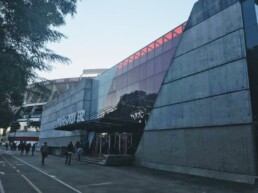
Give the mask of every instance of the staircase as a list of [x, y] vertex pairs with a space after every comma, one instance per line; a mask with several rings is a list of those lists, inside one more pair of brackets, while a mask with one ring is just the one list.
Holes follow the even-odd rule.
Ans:
[[[105, 155], [101, 156], [81, 156], [81, 160], [80, 163], [83, 164], [94, 164], [110, 166], [125, 166], [132, 165], [135, 158], [135, 156], [133, 155]], [[73, 154], [72, 157], [72, 159], [78, 161], [78, 159], [77, 155]]]
[[[82, 156], [81, 157], [80, 163], [83, 164], [92, 164], [105, 165], [106, 159], [106, 157], [99, 157], [95, 156], [97, 157]], [[72, 155], [72, 159], [78, 161], [78, 156], [74, 154]]]

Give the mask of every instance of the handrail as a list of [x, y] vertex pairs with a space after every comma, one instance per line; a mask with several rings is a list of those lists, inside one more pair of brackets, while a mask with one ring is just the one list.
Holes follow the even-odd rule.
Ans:
[[97, 119], [102, 118], [108, 113], [112, 112], [118, 108], [116, 107], [108, 107], [99, 111], [92, 112], [89, 116], [89, 119]]

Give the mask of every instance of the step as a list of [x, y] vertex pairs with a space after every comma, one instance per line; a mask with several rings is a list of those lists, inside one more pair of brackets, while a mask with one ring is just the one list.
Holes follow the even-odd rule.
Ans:
[[[85, 156], [81, 156], [81, 160], [80, 163], [83, 164], [94, 164], [110, 166], [125, 166], [132, 165], [135, 158], [135, 156], [133, 155], [112, 155], [94, 156], [87, 156], [83, 155]], [[74, 154], [72, 155], [72, 159], [78, 161], [78, 156]]]
[[[87, 163], [94, 164], [105, 165], [106, 158], [102, 157], [93, 157], [85, 156], [81, 156], [81, 158], [80, 163], [82, 164]], [[78, 156], [74, 155], [72, 155], [72, 159], [75, 160], [79, 161], [78, 160]]]

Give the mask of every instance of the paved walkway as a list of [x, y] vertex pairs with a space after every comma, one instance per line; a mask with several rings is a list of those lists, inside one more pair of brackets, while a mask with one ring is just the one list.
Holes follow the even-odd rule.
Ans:
[[[81, 164], [77, 161], [73, 160], [71, 166], [65, 165], [64, 162], [64, 158], [50, 155], [47, 159], [44, 166], [41, 165], [41, 158], [39, 152], [34, 156], [20, 156], [18, 152], [5, 151], [1, 150], [1, 157], [14, 163], [19, 170], [20, 171], [28, 172], [23, 175], [27, 176], [30, 181], [35, 184], [40, 183], [36, 180], [38, 175], [44, 174], [48, 179], [55, 180], [55, 185], [49, 185], [47, 193], [57, 192], [58, 189], [65, 189], [64, 184], [66, 184], [72, 188], [74, 188], [67, 192], [103, 193], [258, 193], [258, 184], [252, 185], [243, 184], [199, 177], [179, 174], [132, 166], [130, 167], [109, 167], [90, 164]], [[6, 180], [2, 182], [3, 188], [8, 189], [8, 186], [13, 186], [13, 182], [8, 183], [8, 177]], [[37, 187], [43, 191], [46, 187], [40, 184]], [[16, 162], [22, 160], [23, 165]], [[2, 165], [0, 162], [0, 172]], [[37, 174], [40, 169], [41, 174]], [[42, 181], [42, 183], [46, 183], [46, 181]]]

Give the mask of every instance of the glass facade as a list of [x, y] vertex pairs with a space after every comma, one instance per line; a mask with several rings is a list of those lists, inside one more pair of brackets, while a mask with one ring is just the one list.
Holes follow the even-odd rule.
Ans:
[[91, 113], [94, 114], [99, 111], [104, 111], [102, 110], [113, 108], [113, 110], [105, 115], [106, 118], [136, 121], [138, 122], [147, 118], [153, 105], [161, 85], [166, 72], [173, 57], [182, 33], [186, 25], [186, 22], [148, 45], [127, 58], [116, 65], [112, 68], [105, 72], [93, 82], [93, 89]]
[[[177, 46], [186, 24], [186, 22], [146, 46], [95, 78], [88, 79], [85, 83], [81, 82], [72, 89], [56, 100], [48, 104], [44, 110], [42, 117], [40, 139], [48, 142], [51, 147], [58, 147], [62, 144], [66, 144], [66, 140], [80, 140], [84, 139], [89, 142], [88, 153], [95, 153], [130, 154], [134, 154], [142, 134], [146, 122], [152, 109], [165, 75], [173, 58]], [[75, 119], [75, 118], [81, 110], [85, 112], [81, 122]], [[80, 135], [80, 131], [88, 131], [83, 134], [83, 136]], [[79, 132], [69, 132], [76, 129]], [[91, 83], [88, 87], [86, 82]]]

